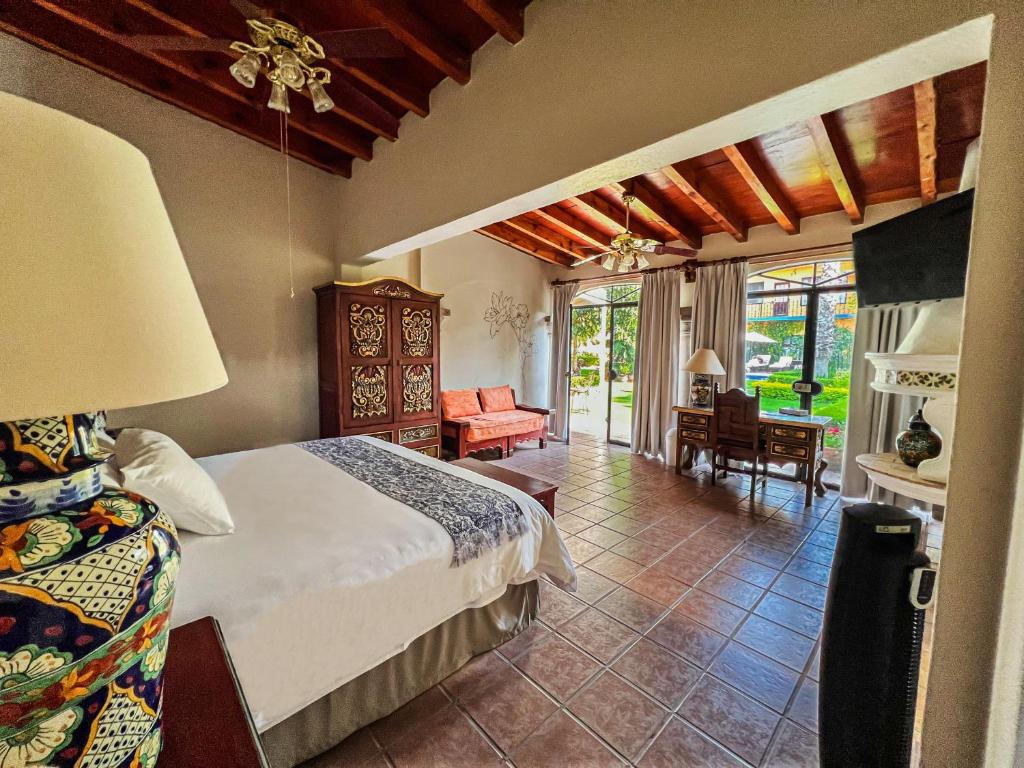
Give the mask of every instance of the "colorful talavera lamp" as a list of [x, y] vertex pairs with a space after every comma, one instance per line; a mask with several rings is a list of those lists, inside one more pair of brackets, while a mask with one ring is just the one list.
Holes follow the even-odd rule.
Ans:
[[0, 345], [0, 766], [92, 766], [153, 768], [161, 747], [162, 676], [179, 551], [173, 523], [154, 504], [136, 494], [101, 487], [100, 466], [107, 457], [97, 443], [93, 412], [192, 396], [224, 385], [227, 377], [146, 158], [126, 141], [73, 117], [9, 94], [0, 93], [0, 313], [3, 330]]

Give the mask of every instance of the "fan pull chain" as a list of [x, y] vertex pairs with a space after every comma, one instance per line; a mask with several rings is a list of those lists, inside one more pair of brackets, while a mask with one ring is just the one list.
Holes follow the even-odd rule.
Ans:
[[279, 112], [279, 120], [281, 151], [284, 156], [286, 189], [286, 204], [289, 272], [290, 298], [295, 298], [294, 270], [293, 255], [290, 180], [288, 129], [288, 115], [284, 112]]

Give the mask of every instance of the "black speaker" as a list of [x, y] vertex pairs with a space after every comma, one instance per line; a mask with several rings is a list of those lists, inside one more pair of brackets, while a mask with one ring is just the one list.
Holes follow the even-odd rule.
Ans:
[[927, 556], [918, 548], [922, 520], [902, 508], [879, 504], [860, 504], [843, 509], [825, 612], [822, 641], [819, 699], [819, 747], [821, 768], [904, 768], [910, 764], [925, 608], [931, 600], [936, 575]]

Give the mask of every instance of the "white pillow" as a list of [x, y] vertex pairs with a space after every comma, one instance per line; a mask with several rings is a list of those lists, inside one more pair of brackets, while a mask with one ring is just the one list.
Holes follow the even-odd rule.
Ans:
[[123, 480], [123, 487], [149, 498], [170, 516], [176, 527], [201, 534], [214, 535], [234, 532], [234, 525], [222, 495], [210, 476], [179, 446], [167, 436], [152, 430], [125, 428], [118, 435], [114, 446]]

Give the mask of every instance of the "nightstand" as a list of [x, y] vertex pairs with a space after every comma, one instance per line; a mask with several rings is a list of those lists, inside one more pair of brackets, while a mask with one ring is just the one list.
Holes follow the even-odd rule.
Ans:
[[270, 768], [239, 684], [218, 623], [211, 617], [206, 617], [171, 630], [164, 675], [163, 720], [164, 744], [158, 762], [171, 768]]

